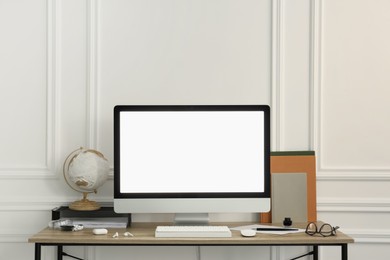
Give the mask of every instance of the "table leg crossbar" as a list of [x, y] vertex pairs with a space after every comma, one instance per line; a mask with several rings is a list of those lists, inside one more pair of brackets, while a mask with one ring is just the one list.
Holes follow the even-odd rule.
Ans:
[[[50, 245], [53, 246], [57, 246], [57, 260], [62, 260], [64, 255], [78, 260], [84, 260], [81, 258], [79, 258], [68, 254], [64, 252], [63, 251], [63, 245]], [[313, 245], [313, 250], [307, 253], [297, 257], [290, 259], [291, 260], [295, 260], [306, 256], [313, 255], [313, 260], [318, 260], [318, 249], [319, 245]], [[35, 260], [41, 260], [41, 249], [43, 245], [47, 245], [48, 244], [35, 243]], [[348, 260], [348, 244], [341, 244], [341, 259], [344, 260]]]

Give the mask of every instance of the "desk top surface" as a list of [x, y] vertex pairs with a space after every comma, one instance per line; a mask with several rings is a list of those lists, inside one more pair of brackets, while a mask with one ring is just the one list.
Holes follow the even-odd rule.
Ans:
[[[310, 236], [303, 232], [283, 235], [267, 234], [258, 233], [255, 237], [246, 238], [241, 236], [239, 231], [232, 230], [232, 237], [228, 238], [156, 238], [154, 234], [157, 225], [166, 225], [169, 223], [132, 223], [131, 228], [108, 228], [108, 235], [93, 235], [92, 229], [85, 229], [81, 231], [71, 232], [57, 230], [46, 228], [29, 238], [28, 242], [32, 243], [51, 244], [85, 244], [140, 245], [294, 245], [303, 244], [307, 245], [342, 244], [353, 243], [354, 241], [351, 237], [337, 230], [337, 236], [326, 237], [318, 236]], [[256, 223], [212, 223], [212, 225], [226, 225], [230, 227], [235, 227]], [[126, 231], [131, 232], [135, 237], [127, 237], [123, 235]], [[305, 228], [306, 224], [294, 225], [294, 227]], [[114, 233], [118, 231], [119, 237], [113, 238]]]

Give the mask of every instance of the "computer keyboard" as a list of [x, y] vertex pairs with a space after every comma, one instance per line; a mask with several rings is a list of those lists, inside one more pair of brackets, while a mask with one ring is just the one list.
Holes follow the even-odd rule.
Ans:
[[226, 226], [157, 226], [155, 233], [155, 237], [198, 237], [231, 237], [232, 235], [230, 229]]

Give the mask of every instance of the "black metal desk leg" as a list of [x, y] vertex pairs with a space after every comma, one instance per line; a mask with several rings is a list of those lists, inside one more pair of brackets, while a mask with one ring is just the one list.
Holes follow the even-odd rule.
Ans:
[[348, 244], [342, 244], [341, 247], [342, 260], [348, 260]]
[[63, 258], [63, 247], [62, 245], [58, 245], [57, 248], [57, 260], [62, 260]]
[[313, 247], [313, 260], [318, 260], [318, 247], [319, 246], [315, 245]]
[[35, 258], [33, 259], [37, 260], [41, 260], [41, 244], [37, 243], [35, 243]]

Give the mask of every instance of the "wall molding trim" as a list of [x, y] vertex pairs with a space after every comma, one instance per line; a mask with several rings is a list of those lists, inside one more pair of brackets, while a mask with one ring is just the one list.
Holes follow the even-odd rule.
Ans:
[[31, 179], [58, 179], [58, 177], [55, 173], [55, 171], [54, 167], [51, 168], [47, 167], [29, 167], [21, 168], [14, 167], [16, 168], [4, 168], [0, 169], [0, 179], [9, 180], [17, 180], [24, 179], [22, 180]]
[[318, 160], [317, 165], [317, 180], [320, 181], [390, 181], [390, 169], [384, 168], [374, 168], [370, 167], [358, 168], [352, 166], [343, 168], [324, 165], [322, 158], [322, 117], [322, 64], [323, 60], [322, 58], [323, 14], [323, 0], [312, 0], [312, 15], [313, 13], [312, 22], [313, 22], [312, 29], [313, 34], [312, 38], [313, 52], [313, 103], [313, 112], [313, 146], [316, 151]]
[[364, 170], [358, 171], [348, 171], [350, 170], [342, 171], [338, 170], [332, 171], [320, 171], [320, 169], [317, 173], [317, 181], [359, 181], [363, 182], [372, 181], [378, 182], [378, 181], [382, 182], [383, 181], [390, 181], [390, 172], [386, 171], [368, 171]]
[[271, 142], [272, 142], [273, 151], [277, 151], [281, 150], [282, 136], [281, 132], [283, 128], [282, 125], [283, 97], [283, 66], [284, 68], [283, 51], [284, 46], [283, 39], [284, 30], [283, 21], [283, 0], [272, 0], [272, 37], [271, 35], [272, 42], [272, 56], [271, 93], [271, 105], [272, 109], [271, 111], [273, 120], [272, 121], [272, 131], [273, 133]]
[[96, 258], [96, 247], [92, 246], [85, 246], [84, 249], [84, 258], [90, 260], [95, 260]]
[[34, 234], [10, 234], [2, 233], [4, 234], [0, 234], [0, 243], [28, 243], [28, 238], [32, 236]]
[[87, 0], [87, 44], [86, 48], [87, 72], [87, 80], [86, 84], [87, 94], [86, 106], [87, 112], [86, 124], [87, 128], [86, 137], [87, 147], [93, 149], [97, 149], [98, 143], [97, 136], [98, 138], [98, 128], [97, 124], [98, 118], [98, 54], [97, 56], [98, 48], [98, 4], [96, 0]]
[[[50, 211], [54, 208], [63, 205], [67, 205], [76, 200], [80, 200], [82, 197], [82, 195], [79, 196], [69, 197], [65, 199], [55, 199], [48, 201], [49, 200], [44, 200], [37, 198], [35, 199], [31, 197], [29, 201], [24, 201], [0, 202], [0, 212], [3, 211]], [[92, 200], [98, 201], [100, 203], [106, 204], [110, 204], [114, 201], [112, 197], [103, 197], [93, 196]]]
[[390, 212], [390, 199], [386, 198], [374, 198], [376, 199], [358, 198], [349, 199], [341, 198], [317, 198], [317, 208], [318, 212], [347, 212], [370, 213], [386, 213]]
[[359, 229], [346, 229], [342, 231], [346, 233], [354, 238], [355, 242], [355, 243], [362, 244], [390, 244], [390, 230], [388, 229], [383, 230], [373, 229], [367, 229], [363, 230]]
[[47, 6], [46, 11], [46, 42], [47, 46], [46, 55], [46, 133], [46, 154], [45, 165], [37, 166], [19, 167], [21, 166], [9, 167], [0, 167], [0, 179], [54, 179], [58, 178], [55, 172], [58, 151], [57, 151], [58, 121], [59, 116], [58, 111], [58, 97], [59, 71], [58, 67], [60, 63], [60, 55], [58, 50], [59, 38], [59, 31], [58, 33], [59, 21], [58, 17], [59, 11], [59, 5], [57, 4], [57, 0], [47, 0], [46, 3]]
[[66, 205], [70, 203], [71, 199], [68, 202], [64, 201], [53, 201], [49, 202], [43, 201], [38, 201], [18, 202], [0, 202], [0, 212], [3, 211], [50, 211], [54, 208], [59, 206], [60, 205]]
[[310, 88], [309, 99], [310, 97], [309, 104], [310, 112], [309, 119], [309, 135], [309, 147], [314, 150], [316, 146], [315, 135], [316, 131], [315, 127], [316, 123], [316, 105], [318, 101], [316, 97], [316, 88], [320, 76], [319, 71], [320, 57], [320, 41], [319, 41], [321, 34], [319, 25], [321, 17], [320, 16], [319, 0], [311, 0], [310, 3], [310, 75], [309, 82]]

